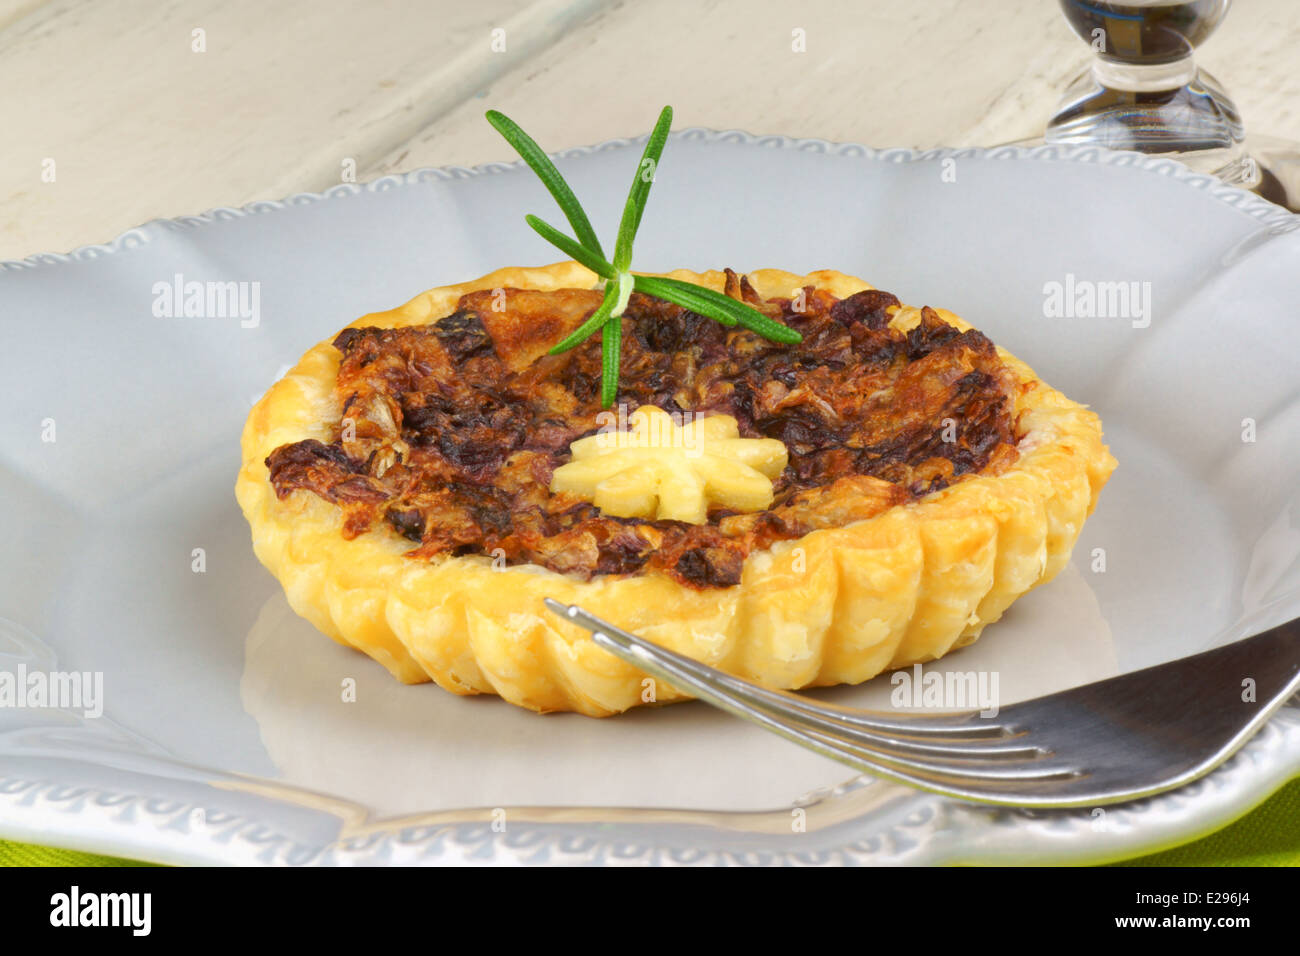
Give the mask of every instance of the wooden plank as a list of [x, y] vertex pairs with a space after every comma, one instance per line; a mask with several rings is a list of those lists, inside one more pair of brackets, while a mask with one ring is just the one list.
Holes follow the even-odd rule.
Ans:
[[[551, 148], [646, 132], [663, 103], [674, 104], [677, 126], [729, 128], [886, 145], [964, 145], [987, 111], [1017, 87], [1027, 64], [1065, 60], [1080, 65], [1088, 59], [1087, 47], [1069, 33], [1054, 4], [1040, 0], [889, 2], [868, 4], [847, 0], [790, 5], [782, 0], [660, 0], [648, 14], [643, 4], [619, 4], [564, 36], [543, 58], [503, 76], [481, 101], [468, 102], [366, 171], [367, 176], [420, 165], [471, 164], [511, 155], [480, 115], [486, 104], [511, 114]], [[1052, 97], [1007, 131], [1026, 136], [1041, 126], [1054, 102]]]
[[[1040, 135], [1064, 88], [1092, 59], [1087, 46], [1069, 30], [1056, 3], [1045, 0], [828, 0], [792, 5], [780, 0], [663, 0], [654, 4], [622, 3], [565, 35], [545, 56], [502, 77], [480, 100], [468, 102], [367, 169], [365, 177], [428, 165], [469, 165], [514, 157], [480, 115], [489, 104], [514, 116], [550, 149], [646, 132], [661, 104], [673, 103], [678, 127], [695, 125], [892, 146], [991, 145]], [[1220, 30], [1206, 43], [1198, 58], [1227, 85], [1254, 131], [1300, 140], [1300, 79], [1291, 62], [1300, 31], [1293, 0], [1238, 0]], [[804, 30], [806, 53], [795, 52], [796, 29]]]
[[[407, 0], [280, 0], [272, 5], [254, 0], [118, 0], [0, 0], [0, 126], [6, 146], [0, 172], [0, 259], [106, 240], [148, 219], [325, 188], [341, 179], [350, 158], [360, 179], [427, 165], [467, 165], [514, 156], [481, 117], [488, 105], [505, 109], [552, 149], [645, 132], [661, 104], [675, 105], [678, 126], [699, 125], [891, 145], [988, 145], [1038, 134], [1066, 83], [1090, 58], [1050, 0], [758, 0], [489, 0], [412, 3]], [[1199, 58], [1233, 91], [1251, 129], [1300, 141], [1300, 79], [1291, 62], [1300, 31], [1293, 0], [1239, 0]], [[205, 53], [192, 52], [195, 29], [205, 29]], [[492, 30], [504, 30], [505, 50], [492, 51]], [[43, 181], [46, 159], [54, 160], [54, 182]]]
[[46, 1], [44, 0], [0, 0], [0, 31], [4, 30], [24, 17], [32, 13]]
[[[0, 259], [103, 241], [146, 220], [326, 187], [341, 180], [347, 158], [363, 168], [540, 48], [599, 5], [599, 0], [493, 0], [489, 3], [412, 4], [395, 0], [341, 0], [326, 5], [311, 0], [98, 3], [90, 0], [54, 0], [28, 10], [10, 1], [14, 17], [0, 34], [0, 86], [10, 91], [0, 105], [0, 125], [6, 141], [5, 165], [0, 170]], [[489, 46], [493, 28], [507, 29], [507, 52], [494, 55]], [[54, 182], [42, 181], [47, 159], [54, 160]]]

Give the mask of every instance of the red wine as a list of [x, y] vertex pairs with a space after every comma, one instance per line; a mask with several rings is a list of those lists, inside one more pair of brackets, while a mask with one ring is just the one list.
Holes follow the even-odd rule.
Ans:
[[1101, 29], [1105, 47], [1097, 53], [1107, 59], [1133, 64], [1158, 64], [1172, 62], [1190, 55], [1195, 47], [1210, 35], [1224, 16], [1230, 0], [1149, 0], [1145, 2], [1112, 2], [1108, 0], [1059, 0], [1066, 18], [1077, 34], [1090, 43], [1094, 42], [1095, 31]]

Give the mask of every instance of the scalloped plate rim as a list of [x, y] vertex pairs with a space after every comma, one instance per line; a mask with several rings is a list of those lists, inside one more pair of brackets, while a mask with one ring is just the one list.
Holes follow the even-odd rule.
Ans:
[[[801, 150], [813, 147], [822, 152], [874, 161], [897, 162], [935, 161], [950, 158], [976, 158], [1097, 163], [1127, 167], [1159, 175], [1170, 175], [1269, 225], [1300, 229], [1300, 213], [1293, 213], [1245, 189], [1221, 183], [1212, 176], [1195, 172], [1177, 159], [1092, 146], [1010, 145], [987, 147], [872, 147], [862, 144], [779, 134], [755, 134], [739, 129], [716, 130], [708, 127], [689, 127], [674, 131], [671, 138], [710, 142], [735, 142], [745, 145]], [[223, 220], [256, 215], [293, 206], [412, 185], [433, 178], [444, 181], [504, 173], [524, 166], [522, 159], [511, 162], [491, 161], [467, 167], [453, 165], [421, 167], [401, 173], [392, 173], [359, 183], [339, 183], [319, 191], [298, 192], [277, 200], [258, 199], [236, 207], [215, 206], [199, 214], [155, 218], [123, 231], [106, 242], [84, 244], [64, 253], [35, 253], [21, 259], [0, 260], [0, 271], [14, 271], [102, 257], [146, 242], [144, 231], [150, 228], [185, 229]], [[595, 144], [565, 148], [550, 154], [560, 158], [581, 156], [638, 143], [646, 136], [608, 139]]]

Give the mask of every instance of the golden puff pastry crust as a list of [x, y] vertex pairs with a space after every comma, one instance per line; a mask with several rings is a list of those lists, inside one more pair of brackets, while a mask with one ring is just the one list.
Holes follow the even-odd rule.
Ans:
[[[1017, 461], [997, 474], [978, 474], [864, 520], [812, 532], [748, 554], [738, 584], [723, 588], [693, 589], [660, 572], [582, 578], [530, 564], [498, 566], [485, 556], [410, 558], [411, 542], [386, 525], [347, 540], [340, 507], [303, 489], [278, 499], [264, 463], [274, 448], [306, 439], [332, 441], [341, 414], [334, 388], [340, 357], [330, 340], [316, 346], [254, 406], [244, 429], [236, 496], [250, 525], [256, 557], [278, 578], [293, 609], [334, 640], [365, 652], [406, 684], [429, 680], [456, 694], [494, 694], [531, 711], [577, 711], [594, 717], [615, 714], [645, 702], [644, 674], [596, 646], [583, 631], [543, 609], [543, 597], [576, 604], [681, 653], [776, 689], [862, 682], [886, 670], [934, 659], [972, 642], [1021, 595], [1059, 573], [1116, 462], [1103, 443], [1099, 417], [1040, 381], [1029, 367], [999, 347], [998, 355], [1017, 380], [1012, 392], [1020, 435]], [[351, 326], [389, 328], [428, 324], [452, 313], [462, 295], [482, 289], [591, 289], [597, 277], [574, 262], [541, 267], [501, 269], [471, 282], [434, 289], [393, 310], [364, 316]], [[842, 298], [873, 287], [861, 280], [827, 269], [802, 276], [770, 268], [747, 275], [761, 296], [787, 296], [808, 285]], [[723, 290], [724, 273], [678, 270], [667, 275]], [[920, 310], [904, 306], [893, 313], [890, 325], [905, 330], [921, 321]], [[963, 332], [971, 327], [950, 312], [935, 310], [944, 321]], [[658, 686], [656, 702], [682, 699], [676, 688]]]

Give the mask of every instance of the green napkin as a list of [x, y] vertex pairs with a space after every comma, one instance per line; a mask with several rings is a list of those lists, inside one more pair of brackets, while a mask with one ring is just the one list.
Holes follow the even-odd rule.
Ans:
[[[1239, 820], [1208, 836], [1190, 843], [1155, 854], [1124, 861], [1117, 865], [1148, 866], [1300, 866], [1300, 778], [1289, 783], [1263, 804]], [[0, 840], [0, 866], [146, 866], [150, 864], [74, 851]]]
[[21, 866], [58, 867], [147, 867], [153, 864], [115, 857], [103, 856], [70, 850], [0, 840], [0, 866], [15, 867]]
[[1300, 866], [1300, 778], [1287, 784], [1262, 805], [1230, 825], [1196, 841], [1151, 855], [1124, 861], [1117, 865], [1134, 866]]

